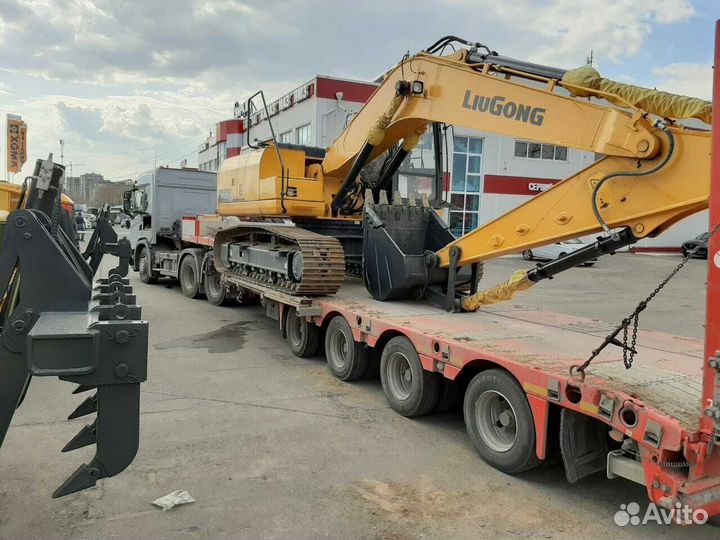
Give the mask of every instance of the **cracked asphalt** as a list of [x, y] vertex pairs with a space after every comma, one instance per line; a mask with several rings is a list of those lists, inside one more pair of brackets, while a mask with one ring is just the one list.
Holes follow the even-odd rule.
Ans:
[[[451, 538], [697, 538], [720, 537], [720, 530], [703, 527], [642, 526], [617, 527], [611, 519], [622, 503], [647, 501], [643, 487], [621, 480], [607, 480], [602, 473], [573, 485], [567, 483], [557, 460], [527, 474], [510, 477], [487, 466], [471, 448], [458, 412], [407, 420], [388, 408], [378, 380], [344, 384], [330, 375], [322, 358], [298, 359], [289, 352], [275, 325], [258, 306], [213, 307], [205, 301], [184, 299], [177, 284], [142, 285], [134, 274], [131, 279], [151, 329], [148, 382], [142, 386], [141, 448], [133, 464], [122, 475], [99, 482], [98, 487], [54, 501], [49, 495], [79, 464], [92, 458], [92, 447], [61, 455], [60, 450], [88, 419], [63, 420], [84, 397], [71, 395], [72, 385], [51, 378], [34, 379], [25, 403], [16, 415], [0, 454], [0, 537], [5, 538]], [[578, 269], [526, 293], [517, 303], [617, 322], [679, 259], [618, 255], [589, 269]], [[695, 260], [640, 318], [644, 328], [673, 331], [695, 338], [702, 336], [704, 262]], [[164, 513], [151, 506], [151, 501], [176, 489], [187, 490], [197, 502]], [[526, 263], [518, 259], [504, 259], [487, 265], [486, 283], [495, 283]]]

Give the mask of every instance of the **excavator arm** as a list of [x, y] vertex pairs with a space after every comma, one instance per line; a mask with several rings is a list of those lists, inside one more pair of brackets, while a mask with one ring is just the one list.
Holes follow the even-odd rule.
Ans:
[[[371, 294], [382, 299], [429, 295], [427, 290], [441, 280], [449, 299], [454, 293], [448, 285], [458, 283], [457, 269], [497, 257], [587, 234], [605, 232], [605, 237], [587, 251], [588, 258], [611, 252], [644, 237], [657, 235], [684, 217], [708, 207], [710, 132], [690, 129], [666, 119], [664, 115], [708, 117], [708, 103], [668, 94], [615, 84], [596, 85], [583, 68], [569, 72], [500, 57], [493, 53], [482, 55], [474, 48], [440, 58], [424, 51], [404, 61], [389, 72], [376, 92], [328, 151], [321, 167], [325, 178], [341, 179], [334, 203], [340, 202], [348, 189], [355, 184], [363, 166], [402, 141], [397, 153], [407, 154], [429, 123], [437, 122], [534, 141], [550, 143], [603, 154], [604, 158], [486, 225], [456, 239], [441, 239], [431, 210], [416, 206], [403, 212], [385, 200], [374, 201], [368, 192], [365, 202], [365, 275]], [[425, 242], [395, 241], [394, 235], [412, 226], [410, 215], [420, 216], [414, 220], [428, 223]], [[575, 265], [575, 259], [536, 270], [530, 277], [533, 283]], [[658, 105], [656, 110], [644, 111], [638, 105]], [[576, 96], [593, 96], [603, 101], [592, 102]], [[447, 308], [458, 303], [448, 300]], [[577, 84], [588, 80], [588, 87]], [[334, 204], [336, 212], [344, 207]]]

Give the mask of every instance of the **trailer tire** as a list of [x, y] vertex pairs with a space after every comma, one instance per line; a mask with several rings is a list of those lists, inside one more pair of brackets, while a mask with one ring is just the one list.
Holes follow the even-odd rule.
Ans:
[[179, 268], [178, 275], [182, 291], [185, 296], [189, 298], [198, 298], [200, 288], [199, 275], [199, 270], [194, 256], [190, 255], [185, 255], [181, 260]]
[[138, 257], [138, 271], [142, 282], [146, 284], [152, 284], [156, 282], [159, 276], [157, 273], [152, 270], [152, 263], [148, 247], [142, 247], [139, 252]]
[[406, 417], [414, 417], [426, 414], [432, 410], [438, 402], [441, 381], [437, 373], [426, 371], [423, 367], [417, 352], [411, 341], [406, 336], [397, 336], [389, 341], [385, 346], [382, 353], [380, 367], [380, 378], [387, 401], [393, 410]]
[[495, 468], [509, 474], [521, 473], [533, 469], [541, 463], [536, 454], [536, 436], [532, 412], [525, 393], [512, 376], [500, 369], [491, 369], [480, 373], [473, 378], [466, 390], [463, 409], [466, 428], [473, 445], [481, 458]]
[[316, 355], [320, 347], [321, 329], [316, 325], [308, 320], [304, 317], [298, 316], [296, 308], [290, 307], [287, 312], [285, 323], [288, 344], [291, 351], [295, 355], [302, 358]]
[[229, 302], [226, 296], [226, 288], [222, 281], [218, 272], [213, 269], [213, 270], [204, 274], [204, 288], [207, 300], [211, 305], [220, 306], [225, 305]]
[[351, 328], [343, 316], [335, 316], [329, 323], [325, 332], [325, 351], [328, 367], [335, 377], [343, 381], [351, 381], [363, 378], [367, 372], [368, 366], [368, 357], [365, 353], [363, 343], [355, 342]]

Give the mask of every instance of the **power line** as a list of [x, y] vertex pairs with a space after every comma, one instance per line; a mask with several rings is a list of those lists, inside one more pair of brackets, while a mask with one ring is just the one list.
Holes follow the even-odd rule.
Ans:
[[172, 141], [152, 146], [137, 147], [137, 148], [114, 152], [79, 153], [73, 152], [73, 155], [84, 157], [94, 157], [100, 154], [105, 155], [122, 155], [130, 153], [150, 151], [163, 147], [176, 144], [183, 145], [188, 141], [197, 139], [194, 137], [190, 137], [176, 141]]
[[[156, 159], [160, 159], [161, 161], [165, 161], [165, 157], [167, 154], [163, 153], [162, 158], [158, 155], [154, 155], [150, 157], [130, 162], [122, 166], [113, 168], [104, 172], [106, 173], [110, 173], [118, 171], [122, 171], [132, 169], [134, 165], [150, 162]], [[181, 145], [177, 148], [170, 151], [171, 152], [176, 152], [178, 149], [188, 145], [190, 143], [198, 145], [203, 141], [198, 142], [196, 139], [195, 141], [190, 141]], [[190, 154], [197, 152], [194, 149]]]
[[[179, 161], [196, 153], [196, 149], [181, 156], [168, 160], [164, 159], [159, 161], [168, 164]], [[118, 176], [108, 177], [108, 179], [123, 179], [128, 175], [120, 175]], [[139, 174], [153, 170], [154, 169], [145, 169], [142, 171], [137, 171], [136, 174]], [[151, 158], [154, 159], [156, 158]]]

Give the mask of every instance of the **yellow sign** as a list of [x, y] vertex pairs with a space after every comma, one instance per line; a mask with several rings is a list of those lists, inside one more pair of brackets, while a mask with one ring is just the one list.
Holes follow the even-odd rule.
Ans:
[[7, 114], [7, 170], [11, 173], [19, 173], [27, 158], [27, 127], [25, 122], [19, 116]]

